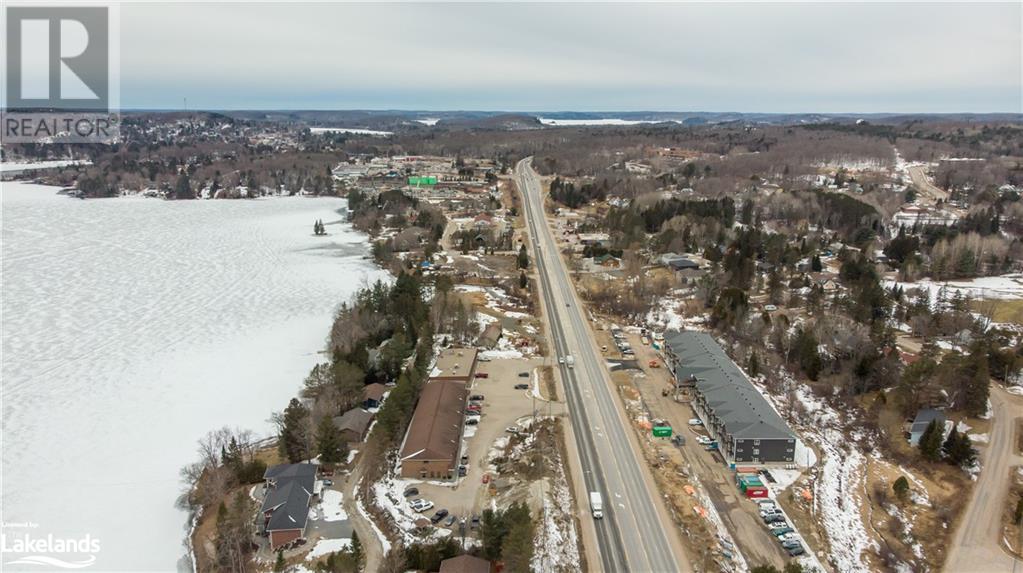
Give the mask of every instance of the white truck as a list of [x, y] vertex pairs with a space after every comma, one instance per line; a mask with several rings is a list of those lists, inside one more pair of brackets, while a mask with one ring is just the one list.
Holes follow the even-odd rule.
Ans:
[[590, 492], [590, 502], [592, 515], [594, 519], [602, 519], [603, 515], [602, 508], [602, 498], [600, 492]]
[[574, 364], [574, 357], [571, 355], [567, 355], [565, 358], [565, 362], [570, 369], [573, 368]]

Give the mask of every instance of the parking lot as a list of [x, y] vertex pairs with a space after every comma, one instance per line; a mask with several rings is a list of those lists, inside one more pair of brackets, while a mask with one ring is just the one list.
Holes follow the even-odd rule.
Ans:
[[[434, 507], [422, 513], [426, 517], [432, 516], [437, 510], [444, 509], [459, 517], [468, 517], [481, 512], [483, 508], [489, 506], [489, 495], [483, 480], [487, 472], [486, 461], [487, 455], [498, 439], [507, 434], [507, 429], [532, 416], [535, 407], [540, 413], [546, 414], [549, 410], [541, 384], [540, 398], [536, 398], [533, 391], [534, 371], [543, 365], [543, 358], [513, 358], [478, 362], [477, 372], [487, 375], [473, 380], [469, 395], [483, 395], [482, 410], [478, 424], [465, 426], [462, 452], [468, 459], [466, 475], [454, 482], [404, 480], [418, 489], [417, 497], [434, 502]], [[514, 389], [518, 384], [527, 384], [529, 389]], [[559, 412], [561, 404], [555, 403], [549, 406]]]

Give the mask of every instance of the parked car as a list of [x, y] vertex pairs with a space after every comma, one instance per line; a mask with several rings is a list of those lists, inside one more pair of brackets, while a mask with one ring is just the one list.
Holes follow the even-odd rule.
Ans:
[[449, 527], [450, 529], [455, 522], [457, 518], [454, 514], [451, 514], [445, 521], [445, 526]]
[[794, 557], [802, 555], [806, 552], [801, 544], [799, 546], [790, 548], [786, 548], [786, 550], [790, 556]]
[[779, 509], [772, 507], [761, 507], [759, 511], [760, 515], [763, 517], [770, 515], [782, 514]]
[[434, 513], [434, 514], [431, 518], [431, 523], [436, 524], [442, 520], [443, 518], [447, 516], [449, 512], [445, 509], [441, 509]]
[[518, 377], [526, 378], [530, 377], [530, 373], [528, 372], [520, 372], [519, 374], [518, 372]]
[[763, 306], [764, 310], [769, 312], [773, 312], [778, 310], [777, 306], [772, 304], [768, 304]]
[[702, 426], [703, 424], [702, 420], [698, 418], [693, 418], [688, 421], [689, 426]]
[[478, 394], [470, 396], [470, 400], [475, 401], [483, 401], [485, 398], [485, 396], [481, 394]]
[[328, 479], [323, 479], [322, 482], [324, 487], [330, 487], [334, 485], [332, 480]]
[[795, 540], [796, 541], [800, 540], [798, 534], [794, 532], [787, 532], [781, 535], [776, 534], [776, 537], [783, 543]]
[[475, 378], [484, 379], [488, 378], [489, 374], [485, 372], [478, 372], [475, 374]]
[[[786, 534], [794, 533], [793, 529], [789, 527], [787, 523], [781, 523], [782, 527], [775, 529], [770, 530], [775, 536], [780, 537]], [[775, 523], [771, 525], [776, 525]]]
[[559, 364], [564, 364], [565, 362], [565, 361], [564, 357], [559, 357]]
[[467, 417], [465, 423], [465, 425], [470, 426], [474, 426], [478, 425], [480, 421], [478, 417]]
[[418, 488], [414, 487], [409, 487], [411, 488], [406, 489], [404, 493], [405, 498], [410, 497], [420, 494]]
[[470, 404], [467, 406], [467, 410], [472, 411], [479, 412], [482, 410], [482, 406], [474, 403], [475, 404]]
[[771, 514], [763, 516], [762, 515], [762, 519], [766, 524], [777, 523], [786, 521], [785, 516], [775, 513], [777, 514]]
[[479, 356], [478, 354], [477, 360], [483, 362], [488, 362], [492, 359], [488, 356], [480, 354]]
[[467, 466], [465, 465], [460, 465], [458, 468], [458, 477], [465, 477], [467, 474]]
[[471, 519], [471, 522], [470, 527], [474, 530], [479, 528], [480, 524], [480, 516], [478, 515], [473, 515]]
[[469, 458], [467, 455], [463, 455], [460, 459], [460, 463], [464, 465], [468, 464], [469, 460]]
[[508, 433], [514, 434], [518, 434], [521, 430], [516, 426], [509, 426], [511, 427], [507, 427], [505, 431]]
[[780, 544], [786, 549], [790, 549], [798, 547], [803, 547], [800, 541], [793, 539], [792, 540], [784, 541]]
[[411, 508], [418, 513], [421, 513], [432, 508], [434, 506], [433, 502], [423, 499], [415, 499], [410, 502]]
[[514, 388], [514, 389], [519, 390], [525, 390], [529, 389], [529, 384], [516, 384]]

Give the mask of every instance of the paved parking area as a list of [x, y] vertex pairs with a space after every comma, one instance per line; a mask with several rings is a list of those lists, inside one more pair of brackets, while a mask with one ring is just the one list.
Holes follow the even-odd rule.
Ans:
[[[467, 437], [463, 438], [463, 454], [469, 457], [467, 475], [451, 485], [435, 482], [419, 482], [407, 480], [420, 490], [418, 496], [431, 501], [436, 505], [423, 514], [428, 517], [440, 509], [446, 509], [454, 515], [468, 517], [481, 512], [484, 507], [489, 507], [489, 495], [482, 479], [487, 472], [486, 457], [496, 441], [507, 434], [505, 429], [516, 424], [522, 419], [531, 417], [535, 407], [540, 414], [559, 414], [564, 410], [561, 403], [549, 403], [543, 398], [536, 398], [531, 388], [527, 390], [517, 390], [513, 387], [518, 384], [534, 384], [533, 374], [540, 375], [538, 370], [543, 364], [543, 357], [530, 358], [498, 359], [478, 363], [477, 371], [487, 373], [488, 378], [476, 378], [471, 386], [470, 395], [481, 394], [485, 396], [480, 423], [476, 427], [467, 426]], [[529, 377], [519, 377], [522, 372], [529, 373]]]

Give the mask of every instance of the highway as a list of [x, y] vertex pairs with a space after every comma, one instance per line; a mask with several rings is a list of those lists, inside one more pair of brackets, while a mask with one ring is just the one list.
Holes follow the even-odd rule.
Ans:
[[[528, 158], [516, 164], [515, 177], [524, 199], [524, 213], [533, 243], [533, 261], [537, 268], [543, 302], [551, 326], [550, 341], [556, 356], [574, 355], [575, 367], [559, 366], [582, 466], [583, 478], [588, 491], [600, 491], [604, 501], [604, 519], [594, 521], [602, 571], [675, 572], [692, 570], [677, 539], [672, 543], [673, 525], [650, 478], [645, 476], [646, 462], [628, 433], [632, 431], [611, 390], [612, 383], [603, 357], [599, 352], [565, 266], [545, 219], [540, 181]], [[577, 500], [588, 511], [588, 498]]]

